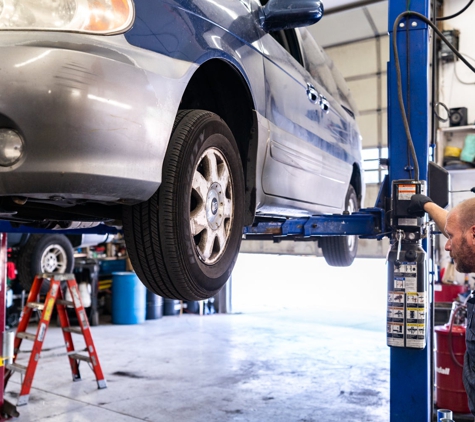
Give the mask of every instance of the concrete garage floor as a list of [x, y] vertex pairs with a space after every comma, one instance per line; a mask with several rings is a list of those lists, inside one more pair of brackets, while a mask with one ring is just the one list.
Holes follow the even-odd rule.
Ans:
[[[93, 373], [83, 362], [81, 368], [82, 382], [72, 382], [61, 333], [57, 327], [51, 327], [46, 336], [44, 352], [39, 363], [28, 405], [19, 407], [19, 421], [143, 421], [218, 422], [230, 421], [277, 422], [387, 421], [389, 417], [389, 350], [385, 344], [385, 307], [386, 287], [384, 261], [359, 260], [349, 269], [329, 269], [320, 258], [241, 255], [233, 277], [234, 310], [243, 313], [201, 316], [193, 315], [170, 316], [136, 325], [111, 325], [109, 317], [104, 317], [101, 325], [91, 329], [108, 385], [108, 389], [98, 390]], [[8, 384], [5, 398], [15, 404], [19, 387], [19, 374], [15, 374]]]

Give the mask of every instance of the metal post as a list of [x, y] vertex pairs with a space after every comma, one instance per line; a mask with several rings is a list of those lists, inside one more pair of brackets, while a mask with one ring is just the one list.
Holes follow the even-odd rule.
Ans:
[[[232, 275], [225, 285], [216, 296], [215, 304], [215, 309], [217, 313], [232, 313]], [[216, 305], [217, 301], [217, 307]]]
[[[392, 42], [393, 37], [397, 36], [398, 48], [402, 74], [403, 95], [420, 170], [420, 180], [427, 180], [429, 145], [429, 32], [426, 24], [410, 17], [402, 19], [396, 35], [393, 31], [393, 24], [399, 14], [407, 10], [416, 11], [428, 17], [431, 3], [427, 0], [413, 0], [409, 2], [398, 0], [389, 0], [389, 29], [391, 41], [391, 54], [388, 66], [388, 110], [389, 174], [390, 181], [402, 179], [412, 179], [415, 173], [410, 169], [415, 165], [408, 157], [407, 141], [398, 101], [397, 79]], [[390, 353], [390, 422], [430, 421], [432, 414], [432, 399], [430, 377], [431, 350], [427, 345], [423, 350], [416, 349], [393, 347]], [[432, 328], [428, 326], [427, 331], [431, 336]]]
[[[0, 351], [3, 351], [3, 341], [5, 333], [6, 307], [7, 272], [7, 233], [0, 233]], [[0, 421], [6, 420], [3, 418], [4, 400], [4, 386], [5, 366], [2, 358], [0, 369], [0, 408], [2, 411], [0, 415]]]

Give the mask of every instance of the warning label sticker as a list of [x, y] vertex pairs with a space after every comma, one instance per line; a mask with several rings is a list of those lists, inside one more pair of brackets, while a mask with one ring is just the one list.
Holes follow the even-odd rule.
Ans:
[[414, 262], [402, 262], [399, 266], [395, 266], [394, 270], [395, 274], [403, 274], [416, 276], [414, 275], [417, 274], [417, 264]]
[[398, 322], [400, 323], [404, 322], [404, 314], [403, 307], [389, 307], [388, 310], [388, 314], [387, 318], [388, 322]]
[[398, 218], [398, 225], [403, 226], [417, 226], [417, 218]]
[[404, 329], [403, 331], [404, 325], [401, 323], [388, 323], [387, 326], [387, 345], [389, 346], [404, 347]]
[[424, 324], [425, 318], [425, 309], [413, 308], [408, 307], [406, 310], [406, 322], [409, 323], [415, 323]]
[[403, 289], [407, 292], [417, 292], [417, 262], [403, 262], [398, 266], [394, 265], [394, 287], [399, 289]]
[[417, 278], [415, 277], [406, 277], [405, 282], [405, 288], [406, 292], [416, 292], [417, 290]]
[[43, 319], [46, 321], [49, 321], [51, 317], [55, 300], [53, 297], [51, 297], [48, 302], [45, 308], [44, 313]]
[[392, 291], [388, 292], [388, 305], [391, 306], [404, 308], [404, 293], [396, 291], [390, 292]]
[[404, 290], [405, 288], [405, 277], [395, 277], [394, 280], [394, 289]]
[[412, 307], [422, 309], [426, 308], [425, 307], [426, 297], [426, 293], [424, 292], [410, 292], [406, 293], [406, 299], [408, 306], [408, 307]]
[[38, 329], [37, 340], [41, 342], [43, 341], [46, 333], [46, 328], [47, 330], [46, 324], [42, 322], [39, 327]]
[[406, 347], [421, 348], [425, 347], [425, 324], [412, 324], [408, 323], [406, 326]]
[[410, 200], [412, 196], [412, 195], [416, 194], [416, 185], [410, 184], [408, 185], [399, 185], [398, 190], [398, 199], [401, 200]]
[[409, 292], [407, 295], [407, 302], [408, 306], [411, 306], [416, 307], [418, 302], [418, 297], [417, 292]]
[[405, 297], [404, 291], [388, 291], [388, 302], [387, 325], [387, 345], [389, 346], [404, 347], [404, 321], [405, 315], [404, 311]]

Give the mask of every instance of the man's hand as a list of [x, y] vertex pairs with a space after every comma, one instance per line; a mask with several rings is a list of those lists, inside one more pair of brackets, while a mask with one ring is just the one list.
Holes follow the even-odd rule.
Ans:
[[408, 213], [417, 217], [423, 217], [426, 211], [424, 210], [424, 206], [426, 203], [433, 202], [432, 199], [425, 195], [420, 194], [416, 194], [411, 197], [411, 201], [407, 209]]

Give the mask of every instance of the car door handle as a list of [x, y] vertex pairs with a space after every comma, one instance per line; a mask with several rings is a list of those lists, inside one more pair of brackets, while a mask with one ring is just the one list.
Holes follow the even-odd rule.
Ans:
[[327, 114], [329, 111], [330, 106], [329, 101], [324, 97], [326, 96], [320, 95], [320, 106], [323, 111]]
[[309, 83], [307, 83], [307, 91], [306, 89], [307, 96], [309, 100], [312, 104], [319, 104], [320, 102], [320, 96], [313, 85]]

